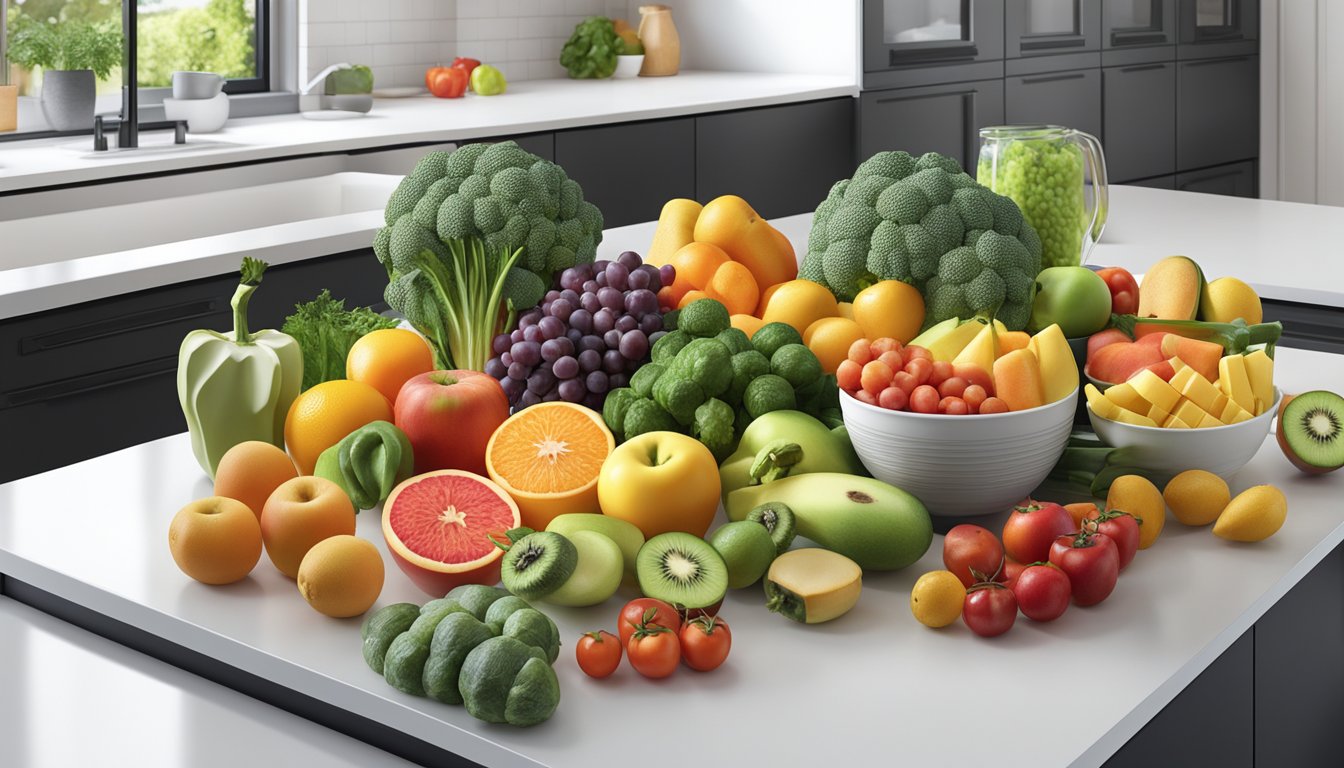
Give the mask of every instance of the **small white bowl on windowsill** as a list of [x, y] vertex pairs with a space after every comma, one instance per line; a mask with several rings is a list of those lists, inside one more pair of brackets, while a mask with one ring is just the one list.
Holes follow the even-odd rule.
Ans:
[[616, 68], [612, 76], [615, 79], [630, 79], [638, 76], [645, 58], [644, 54], [637, 54], [635, 55], [618, 55]]
[[228, 94], [222, 92], [209, 99], [176, 99], [169, 97], [164, 98], [163, 103], [165, 118], [172, 121], [186, 120], [188, 132], [192, 134], [212, 133], [221, 129], [229, 117], [230, 107]]

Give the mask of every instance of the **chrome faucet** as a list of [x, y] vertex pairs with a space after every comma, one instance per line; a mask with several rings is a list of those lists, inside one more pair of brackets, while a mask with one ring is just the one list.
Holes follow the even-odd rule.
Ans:
[[[123, 62], [122, 66], [123, 80], [121, 109], [116, 121], [118, 149], [138, 148], [139, 131], [137, 67], [138, 21], [138, 0], [122, 0]], [[106, 151], [108, 147], [103, 116], [95, 116], [94, 127], [94, 151]], [[187, 124], [181, 120], [168, 123], [175, 128], [175, 144], [184, 144]]]

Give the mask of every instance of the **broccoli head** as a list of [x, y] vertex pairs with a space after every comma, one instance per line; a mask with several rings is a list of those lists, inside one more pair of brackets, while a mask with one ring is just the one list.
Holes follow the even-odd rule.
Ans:
[[692, 426], [692, 435], [709, 449], [717, 461], [721, 462], [731, 453], [735, 439], [734, 423], [735, 411], [724, 402], [715, 398], [710, 398], [696, 409]]
[[796, 398], [794, 389], [787, 381], [778, 375], [766, 374], [751, 381], [746, 388], [743, 398], [745, 409], [753, 419], [757, 418], [766, 413], [778, 410], [792, 410], [796, 408]]
[[826, 285], [839, 299], [850, 302], [861, 289], [881, 280], [893, 279], [907, 282], [921, 291], [927, 308], [925, 327], [946, 319], [993, 312], [1010, 330], [1022, 330], [1029, 318], [1034, 280], [1042, 265], [1040, 239], [1012, 200], [983, 187], [965, 174], [955, 160], [932, 152], [917, 158], [903, 152], [879, 152], [859, 166], [852, 178], [836, 183], [815, 212], [800, 276]]
[[648, 432], [663, 431], [678, 431], [678, 426], [671, 415], [654, 401], [636, 396], [628, 402], [624, 415], [623, 423], [625, 439], [629, 439]]
[[732, 381], [731, 354], [723, 343], [713, 338], [699, 338], [691, 341], [677, 354], [672, 364], [672, 370], [678, 375], [683, 376], [697, 383], [709, 397], [720, 397], [729, 387]]

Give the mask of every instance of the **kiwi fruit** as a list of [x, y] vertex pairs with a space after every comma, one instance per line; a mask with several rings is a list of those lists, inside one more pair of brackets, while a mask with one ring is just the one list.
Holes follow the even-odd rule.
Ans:
[[578, 552], [571, 541], [558, 533], [542, 531], [527, 533], [509, 546], [502, 561], [501, 580], [504, 586], [510, 593], [529, 601], [542, 599], [562, 586], [574, 572], [578, 561]]
[[781, 554], [788, 550], [796, 535], [795, 513], [786, 505], [779, 502], [767, 502], [752, 509], [744, 520], [761, 524], [765, 527], [776, 547], [777, 554]]
[[644, 595], [689, 609], [705, 608], [721, 601], [726, 594], [728, 583], [728, 569], [723, 559], [709, 543], [699, 537], [683, 532], [668, 532], [652, 537], [641, 547], [637, 559], [636, 567], [640, 588]]
[[707, 540], [723, 559], [728, 570], [728, 585], [730, 589], [740, 589], [755, 583], [763, 576], [777, 555], [776, 546], [765, 526], [745, 520], [724, 524], [715, 530]]
[[1285, 455], [1299, 470], [1311, 474], [1327, 473], [1344, 466], [1344, 398], [1332, 392], [1317, 390], [1303, 393], [1291, 398], [1278, 417], [1277, 439]]

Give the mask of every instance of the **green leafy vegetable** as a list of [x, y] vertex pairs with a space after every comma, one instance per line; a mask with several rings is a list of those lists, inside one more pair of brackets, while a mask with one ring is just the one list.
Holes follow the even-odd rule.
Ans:
[[25, 69], [70, 70], [91, 69], [99, 80], [106, 79], [122, 59], [122, 36], [116, 22], [108, 21], [95, 24], [78, 20], [38, 20], [23, 14], [15, 14], [12, 19], [7, 54], [9, 61]]
[[374, 84], [374, 76], [369, 66], [357, 65], [348, 69], [334, 71], [325, 78], [324, 87], [324, 93], [329, 95], [346, 94], [366, 94], [372, 92]]
[[358, 339], [371, 331], [396, 327], [398, 320], [383, 317], [364, 306], [346, 311], [344, 300], [335, 300], [325, 288], [313, 301], [295, 306], [295, 313], [287, 317], [282, 327], [283, 332], [295, 338], [299, 343], [304, 363], [302, 389], [305, 390], [320, 383], [345, 377], [347, 353]]
[[625, 51], [625, 43], [615, 29], [611, 19], [594, 15], [577, 24], [569, 40], [563, 46], [560, 58], [561, 65], [565, 67], [570, 77], [576, 79], [598, 79], [610, 77], [615, 71], [618, 55]]

